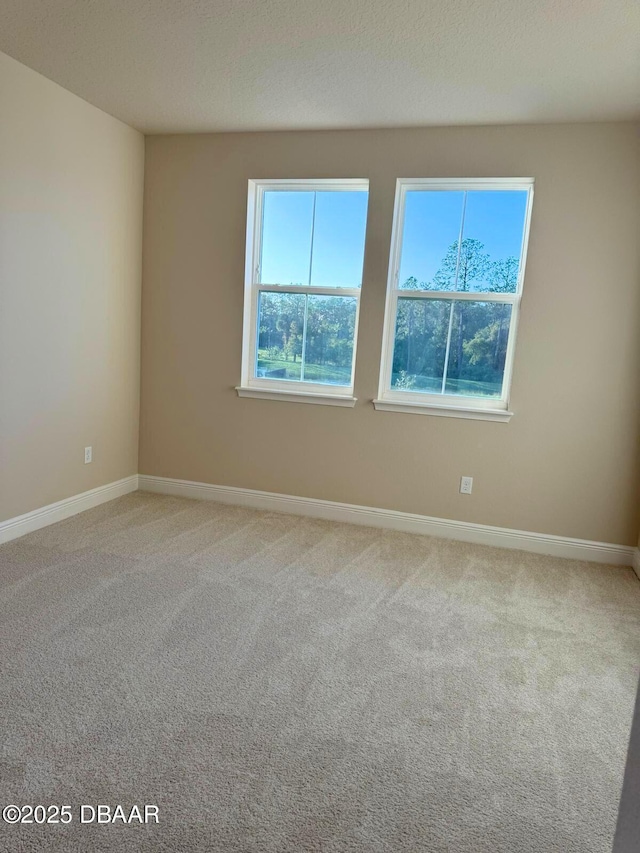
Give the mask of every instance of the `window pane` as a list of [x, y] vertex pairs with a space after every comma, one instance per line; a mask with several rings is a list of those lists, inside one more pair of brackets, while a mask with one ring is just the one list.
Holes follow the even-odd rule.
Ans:
[[[511, 304], [399, 298], [391, 386], [393, 390], [478, 397], [501, 397], [502, 385], [511, 314]], [[450, 328], [451, 334], [447, 361], [447, 342]], [[443, 388], [446, 363], [446, 376]]]
[[260, 266], [260, 282], [267, 284], [296, 285], [307, 285], [309, 281], [311, 254], [311, 241], [313, 218], [314, 192], [265, 191], [263, 201], [262, 247]]
[[[408, 289], [474, 292], [516, 292], [528, 193], [524, 191], [511, 190], [454, 192], [433, 190], [418, 190], [406, 192], [403, 233], [398, 287]], [[460, 252], [458, 247], [461, 223], [463, 236]]]
[[275, 293], [261, 292], [259, 299], [258, 324], [258, 338], [256, 376], [262, 378], [299, 380], [301, 371], [303, 330], [304, 322], [305, 296], [300, 294]]
[[326, 191], [310, 192], [264, 191], [260, 282], [265, 284], [298, 285], [312, 284], [317, 287], [361, 287], [368, 193], [363, 191]]
[[455, 290], [455, 260], [462, 219], [464, 191], [411, 190], [406, 192], [401, 255], [398, 280], [400, 288]]
[[398, 303], [395, 336], [391, 388], [400, 391], [413, 391], [427, 393], [441, 393], [446, 350], [446, 346], [452, 302], [448, 300], [438, 300], [399, 298]]
[[527, 201], [527, 191], [468, 191], [467, 196], [463, 231], [462, 260], [459, 269], [459, 290], [503, 292], [515, 293], [517, 284]]
[[304, 381], [349, 386], [351, 380], [356, 310], [356, 299], [352, 297], [340, 297], [308, 296], [307, 325], [305, 345]]
[[362, 280], [368, 193], [363, 191], [318, 191], [316, 195], [316, 199], [311, 276], [311, 285], [318, 287], [360, 287]]
[[264, 292], [260, 292], [256, 377], [261, 378], [347, 386], [351, 384], [352, 362], [357, 301], [354, 297], [322, 296]]
[[445, 393], [468, 396], [501, 397], [505, 361], [512, 307], [508, 304], [460, 301], [454, 303], [452, 323], [452, 330]]

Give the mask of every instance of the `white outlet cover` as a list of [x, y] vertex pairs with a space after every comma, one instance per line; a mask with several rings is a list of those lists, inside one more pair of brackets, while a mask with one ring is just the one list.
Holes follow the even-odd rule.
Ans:
[[85, 447], [84, 456], [85, 465], [92, 462], [92, 448], [90, 445], [89, 447]]
[[460, 482], [460, 493], [465, 494], [471, 494], [473, 485], [473, 478], [469, 477], [463, 476]]

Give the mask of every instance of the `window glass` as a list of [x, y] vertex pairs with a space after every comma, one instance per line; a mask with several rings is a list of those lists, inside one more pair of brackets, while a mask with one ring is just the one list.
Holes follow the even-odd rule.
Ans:
[[351, 382], [351, 374], [357, 301], [354, 297], [326, 296], [310, 296], [308, 298], [305, 350], [304, 380], [306, 381], [348, 386]]
[[444, 369], [450, 312], [452, 304], [450, 300], [420, 300], [412, 298], [399, 298], [398, 304], [395, 333], [395, 343], [393, 356], [392, 387], [400, 391], [418, 391], [430, 393], [441, 393]]
[[467, 270], [461, 266], [458, 289], [474, 291], [505, 292], [515, 293], [517, 283], [527, 201], [527, 191], [468, 191], [466, 199], [462, 248]]
[[263, 202], [262, 247], [260, 266], [260, 281], [265, 284], [298, 285], [309, 284], [311, 246], [313, 222], [314, 192], [265, 191]]
[[[521, 293], [525, 241], [533, 183], [531, 179], [496, 179], [486, 180], [399, 179], [396, 200], [396, 228], [402, 228], [392, 239], [384, 345], [378, 402], [419, 405], [425, 410], [430, 403], [443, 407], [507, 409], [509, 378], [514, 349], [509, 343], [514, 336]], [[460, 404], [451, 398], [466, 398]]]
[[291, 380], [299, 380], [301, 372], [302, 341], [304, 325], [305, 301], [306, 297], [300, 294], [282, 293], [271, 293], [262, 291], [259, 297], [258, 342], [257, 353], [256, 376], [261, 378]]
[[316, 193], [311, 272], [311, 285], [315, 287], [344, 287], [355, 288], [361, 286], [363, 265], [368, 193], [343, 191], [331, 192], [321, 191]]
[[452, 330], [444, 393], [465, 396], [501, 397], [506, 353], [512, 308], [509, 304], [461, 301], [453, 304]]
[[265, 393], [294, 393], [296, 382], [302, 395], [347, 397], [352, 394], [355, 341], [363, 267], [369, 183], [365, 179], [308, 181], [250, 181], [248, 210], [254, 214], [248, 218], [242, 373], [240, 391], [259, 389]]
[[435, 394], [500, 397], [502, 388], [511, 315], [511, 305], [499, 303], [401, 298], [398, 301], [392, 375], [392, 388], [399, 391], [411, 391]]
[[464, 198], [464, 191], [406, 191], [398, 286], [405, 289], [455, 290], [455, 260], [452, 267], [450, 260], [451, 247], [457, 244], [460, 235]]

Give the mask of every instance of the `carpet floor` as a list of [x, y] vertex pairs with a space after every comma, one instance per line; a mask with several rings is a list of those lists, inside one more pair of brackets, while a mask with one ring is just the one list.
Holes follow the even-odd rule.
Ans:
[[[70, 805], [73, 820], [67, 824], [0, 824], [0, 849], [10, 851], [213, 851], [233, 853], [607, 853], [611, 848], [640, 659], [640, 583], [630, 570], [171, 497], [134, 493], [0, 547], [1, 734], [0, 804]], [[82, 805], [157, 805], [159, 824], [79, 823]]]

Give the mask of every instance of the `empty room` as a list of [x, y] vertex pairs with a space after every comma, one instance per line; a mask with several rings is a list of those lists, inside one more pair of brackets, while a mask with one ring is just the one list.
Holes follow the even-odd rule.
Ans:
[[219, 853], [629, 853], [640, 851], [640, 367], [640, 6], [631, 0], [528, 2], [521, 0], [237, 0], [0, 0], [0, 851], [215, 851]]

